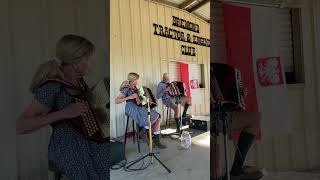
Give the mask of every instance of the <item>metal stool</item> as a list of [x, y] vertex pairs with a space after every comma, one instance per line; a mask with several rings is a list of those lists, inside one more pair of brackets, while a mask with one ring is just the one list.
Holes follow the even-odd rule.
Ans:
[[53, 162], [49, 161], [48, 167], [50, 171], [52, 171], [54, 174], [54, 179], [57, 180], [61, 180], [62, 176], [64, 173], [60, 170], [59, 169]]
[[[137, 137], [138, 150], [140, 154], [140, 148], [139, 135], [136, 135], [136, 132], [137, 134], [139, 133], [142, 128], [139, 127], [137, 123], [136, 125], [138, 130], [138, 133], [135, 131], [135, 123], [133, 119], [131, 117], [132, 122], [133, 136], [133, 142], [135, 145], [135, 137]], [[125, 133], [124, 137], [125, 135], [125, 139], [124, 141], [126, 147], [127, 136], [129, 135], [127, 135], [128, 129], [129, 124], [130, 116], [126, 114], [127, 118], [126, 125], [126, 129]]]
[[[167, 125], [169, 120], [169, 128], [170, 126], [170, 120], [171, 114], [170, 107], [167, 106], [163, 104], [164, 108], [163, 107], [164, 111], [165, 113], [166, 111], [166, 116], [165, 120], [166, 124], [165, 125], [165, 129], [167, 129]], [[170, 115], [169, 117], [169, 113], [170, 111]]]

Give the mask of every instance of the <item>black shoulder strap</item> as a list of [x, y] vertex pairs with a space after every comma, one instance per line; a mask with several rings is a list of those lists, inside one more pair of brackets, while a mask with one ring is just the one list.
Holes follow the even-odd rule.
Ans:
[[103, 79], [105, 87], [109, 95], [110, 93], [110, 82], [109, 78], [104, 78], [104, 81]]
[[80, 81], [80, 85], [82, 92], [87, 92], [91, 89], [89, 87], [83, 78], [81, 78]]
[[45, 80], [44, 82], [42, 82], [40, 86], [42, 86], [49, 83], [58, 83], [64, 86], [72, 89], [76, 89], [76, 87], [72, 84], [68, 82], [58, 79], [49, 79]]

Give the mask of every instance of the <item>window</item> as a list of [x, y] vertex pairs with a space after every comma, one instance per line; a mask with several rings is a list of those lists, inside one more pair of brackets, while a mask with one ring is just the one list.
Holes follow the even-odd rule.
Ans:
[[303, 83], [304, 79], [303, 62], [301, 52], [301, 35], [300, 10], [296, 9], [282, 8], [284, 9], [277, 9], [277, 15], [279, 16], [280, 28], [280, 55], [284, 63], [284, 68], [286, 79], [287, 84]]
[[205, 88], [205, 73], [204, 64], [200, 64], [201, 76], [200, 83], [199, 84], [200, 88]]
[[291, 13], [292, 31], [292, 40], [293, 52], [294, 72], [294, 76], [291, 82], [296, 83], [304, 83], [305, 81], [304, 68], [304, 62], [302, 52], [302, 39], [301, 35], [302, 33], [301, 26], [302, 28], [301, 21], [301, 9], [295, 8], [296, 9], [291, 9]]
[[204, 69], [204, 64], [189, 63], [189, 78], [191, 82], [195, 82], [196, 89], [197, 88], [205, 88], [205, 84]]

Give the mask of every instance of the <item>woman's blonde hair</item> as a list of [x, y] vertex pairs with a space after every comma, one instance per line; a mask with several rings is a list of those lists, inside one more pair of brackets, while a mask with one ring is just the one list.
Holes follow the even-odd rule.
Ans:
[[30, 90], [33, 91], [41, 85], [45, 80], [55, 78], [63, 79], [64, 77], [61, 67], [66, 64], [72, 64], [80, 62], [83, 57], [89, 57], [93, 54], [95, 47], [90, 41], [83, 37], [76, 35], [65, 35], [57, 42], [56, 47], [56, 53], [55, 57], [46, 62], [42, 64], [38, 67], [34, 76], [31, 83]]
[[131, 82], [136, 80], [139, 79], [139, 74], [132, 72], [128, 74], [127, 79], [126, 81], [123, 81], [120, 87], [120, 91], [121, 90], [124, 88], [130, 87], [129, 86]]

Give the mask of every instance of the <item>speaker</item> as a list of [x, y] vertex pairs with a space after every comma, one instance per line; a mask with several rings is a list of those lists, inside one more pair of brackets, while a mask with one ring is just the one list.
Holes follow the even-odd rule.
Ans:
[[110, 142], [110, 165], [112, 166], [117, 164], [122, 161], [126, 159], [125, 154], [125, 147], [124, 143], [116, 141], [114, 142]]
[[203, 116], [197, 116], [199, 117], [194, 117], [190, 119], [189, 129], [190, 128], [195, 129], [203, 131], [209, 131], [210, 129], [210, 118], [205, 116], [201, 117]]

